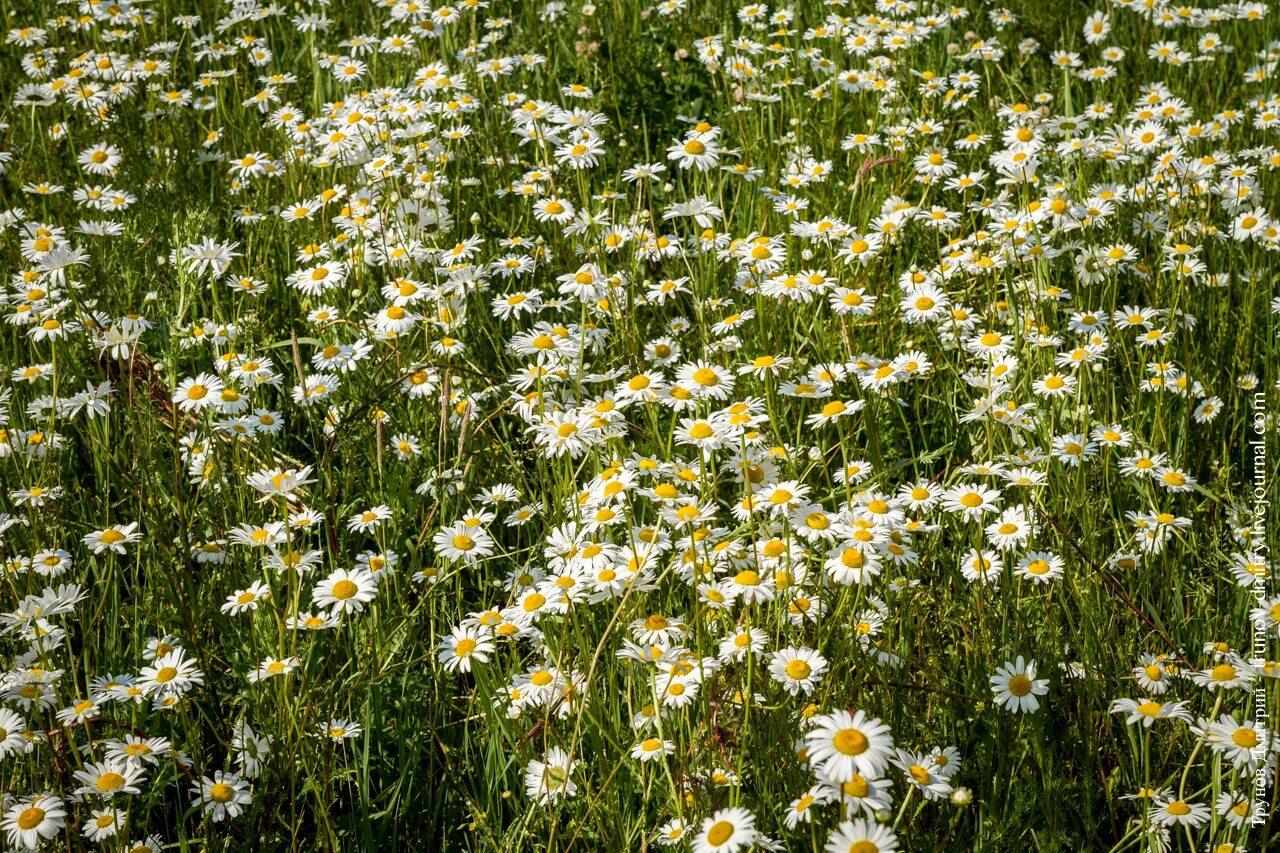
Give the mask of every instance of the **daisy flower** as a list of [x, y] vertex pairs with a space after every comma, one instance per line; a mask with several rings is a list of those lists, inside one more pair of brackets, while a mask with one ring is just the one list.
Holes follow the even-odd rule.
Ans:
[[331, 719], [320, 722], [317, 728], [320, 735], [335, 743], [341, 743], [359, 736], [363, 732], [363, 728], [359, 724], [343, 719]]
[[220, 822], [229, 818], [234, 819], [252, 802], [252, 795], [247, 784], [238, 774], [218, 771], [212, 777], [204, 776], [198, 784], [192, 786], [191, 791], [194, 797], [192, 806], [200, 809], [205, 816], [215, 822]]
[[221, 379], [214, 374], [201, 373], [195, 376], [183, 379], [173, 393], [172, 400], [181, 410], [198, 412], [217, 404], [225, 387]]
[[985, 514], [997, 512], [1001, 494], [998, 490], [979, 485], [956, 485], [946, 490], [942, 497], [942, 506], [945, 511], [961, 514], [966, 520], [978, 520]]
[[386, 520], [391, 518], [392, 514], [390, 507], [383, 505], [379, 505], [352, 516], [348, 520], [347, 529], [353, 532], [372, 533]]
[[774, 653], [770, 662], [770, 674], [790, 695], [795, 696], [800, 694], [807, 695], [813, 692], [827, 668], [827, 661], [816, 650], [800, 647], [788, 647], [779, 650]]
[[83, 539], [84, 544], [96, 555], [109, 551], [119, 554], [126, 554], [126, 545], [133, 544], [141, 540], [142, 534], [137, 531], [138, 523], [130, 523], [125, 525], [111, 526], [85, 535]]
[[366, 569], [337, 569], [313, 588], [312, 597], [317, 606], [330, 609], [334, 615], [363, 611], [365, 605], [373, 600], [377, 592], [377, 582], [373, 574]]
[[1020, 654], [1014, 662], [1007, 662], [1000, 666], [990, 678], [991, 689], [997, 704], [1016, 713], [1027, 713], [1036, 711], [1040, 704], [1037, 697], [1048, 693], [1048, 681], [1044, 679], [1039, 680], [1035, 679], [1037, 666], [1035, 660], [1027, 661]]
[[815, 716], [811, 721], [812, 727], [804, 737], [810, 761], [822, 770], [826, 777], [838, 783], [847, 781], [858, 774], [874, 779], [882, 773], [892, 756], [893, 737], [888, 727], [877, 719], [868, 717], [861, 711], [852, 714], [842, 710], [828, 714]]
[[474, 663], [487, 663], [494, 648], [492, 640], [487, 633], [476, 627], [467, 627], [457, 626], [451, 632], [450, 637], [440, 644], [439, 659], [447, 671], [455, 671], [470, 672]]
[[658, 738], [648, 738], [634, 745], [630, 751], [630, 756], [642, 762], [647, 762], [656, 760], [672, 753], [675, 748], [674, 743]]
[[570, 759], [567, 753], [558, 747], [553, 747], [547, 753], [544, 761], [532, 760], [526, 767], [524, 779], [526, 793], [536, 802], [543, 805], [551, 803], [560, 798], [571, 798], [577, 793], [578, 787], [572, 780], [572, 774], [580, 762]]
[[705, 131], [693, 131], [681, 142], [676, 142], [667, 149], [668, 160], [676, 161], [680, 168], [708, 171], [717, 165], [720, 154], [717, 129], [712, 128]]
[[826, 853], [892, 853], [898, 849], [897, 839], [891, 829], [864, 818], [841, 822], [832, 832], [824, 849]]
[[5, 832], [10, 845], [30, 850], [36, 850], [47, 840], [59, 834], [65, 825], [66, 811], [61, 798], [51, 795], [44, 794], [17, 798], [5, 811], [3, 822], [0, 826]]
[[693, 840], [692, 845], [693, 853], [737, 853], [749, 847], [757, 838], [754, 815], [743, 807], [732, 807], [718, 810], [708, 817], [704, 819], [700, 830]]
[[1065, 564], [1061, 557], [1049, 552], [1032, 551], [1022, 557], [1016, 565], [1015, 572], [1019, 577], [1025, 578], [1037, 584], [1050, 582], [1058, 579], [1062, 576]]
[[1205, 804], [1168, 797], [1155, 799], [1148, 811], [1149, 820], [1162, 827], [1186, 826], [1193, 829], [1208, 821], [1211, 817], [1210, 809]]

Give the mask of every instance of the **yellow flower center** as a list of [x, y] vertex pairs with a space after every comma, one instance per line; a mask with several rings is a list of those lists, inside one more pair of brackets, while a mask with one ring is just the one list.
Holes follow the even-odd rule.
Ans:
[[869, 740], [862, 732], [854, 728], [847, 728], [839, 731], [834, 735], [833, 745], [842, 755], [853, 756], [862, 755], [869, 747]]
[[100, 775], [95, 783], [95, 787], [102, 792], [113, 792], [119, 789], [125, 784], [125, 777], [115, 772], [107, 772]]
[[723, 844], [733, 835], [735, 828], [733, 824], [727, 821], [718, 821], [711, 826], [707, 832], [706, 839], [708, 843], [714, 846], [718, 846]]
[[1247, 727], [1241, 727], [1234, 732], [1232, 736], [1232, 741], [1238, 746], [1244, 748], [1252, 748], [1258, 745], [1259, 739], [1255, 730]]
[[847, 548], [842, 551], [840, 559], [842, 564], [846, 567], [852, 569], [861, 568], [865, 562], [865, 557], [862, 551], [857, 548]]
[[786, 674], [791, 678], [795, 680], [802, 680], [808, 678], [812, 670], [808, 663], [802, 660], [797, 659], [789, 662], [785, 668]]
[[868, 780], [860, 774], [855, 774], [853, 778], [842, 786], [843, 793], [853, 798], [862, 798], [867, 796], [870, 791], [870, 784]]

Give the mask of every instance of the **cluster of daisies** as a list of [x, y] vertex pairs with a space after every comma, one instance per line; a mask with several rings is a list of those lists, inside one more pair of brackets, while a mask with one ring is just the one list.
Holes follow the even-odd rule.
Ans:
[[[645, 7], [636, 25], [680, 38], [667, 70], [709, 97], [653, 122], [662, 138], [624, 119], [600, 42], [623, 11], [543, 2], [525, 30], [482, 0], [430, 7], [404, 0], [341, 14], [327, 3], [201, 2], [167, 20], [153, 3], [83, 3], [6, 35], [26, 79], [12, 94], [0, 172], [18, 202], [0, 211], [5, 257], [0, 530], [0, 760], [5, 780], [0, 826], [8, 850], [97, 846], [147, 853], [199, 836], [243, 843], [290, 813], [294, 831], [335, 847], [331, 816], [395, 783], [371, 772], [369, 739], [419, 738], [475, 774], [465, 808], [568, 846], [618, 798], [638, 800], [644, 842], [708, 853], [821, 847], [830, 853], [882, 853], [971, 830], [996, 764], [1013, 779], [1069, 725], [1106, 739], [1121, 848], [1253, 850], [1277, 788], [1276, 663], [1266, 658], [1280, 622], [1265, 534], [1220, 435], [1276, 434], [1263, 402], [1279, 388], [1255, 343], [1280, 317], [1264, 268], [1280, 244], [1270, 196], [1280, 159], [1279, 45], [1260, 36], [1273, 16], [1262, 2], [1196, 8], [1123, 0], [1084, 16], [1060, 50], [1023, 37], [1014, 12], [902, 0], [743, 5], [712, 36], [687, 0]], [[1218, 597], [1225, 618], [1211, 622], [1180, 599], [1189, 560]], [[540, 30], [567, 20], [581, 39], [572, 58], [537, 53]], [[432, 680], [441, 727], [408, 713], [425, 693], [386, 698], [411, 678]], [[1205, 105], [1205, 82], [1225, 75], [1230, 103]], [[499, 780], [482, 752], [496, 741], [510, 752]]]

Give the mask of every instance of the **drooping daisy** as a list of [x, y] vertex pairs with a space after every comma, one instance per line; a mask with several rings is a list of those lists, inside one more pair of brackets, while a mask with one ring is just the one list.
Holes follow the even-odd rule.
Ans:
[[259, 664], [248, 676], [249, 683], [258, 683], [267, 679], [289, 675], [302, 663], [296, 655], [282, 658], [268, 657]]
[[1118, 714], [1126, 714], [1126, 724], [1131, 725], [1139, 724], [1149, 729], [1157, 719], [1175, 719], [1190, 720], [1190, 714], [1186, 711], [1184, 702], [1168, 702], [1164, 703], [1151, 699], [1138, 700], [1123, 698], [1111, 701], [1110, 712]]
[[1211, 818], [1210, 808], [1202, 803], [1169, 797], [1157, 798], [1152, 804], [1148, 812], [1149, 819], [1160, 826], [1187, 826], [1194, 829], [1207, 821]]
[[124, 828], [127, 821], [127, 812], [121, 809], [106, 807], [91, 810], [88, 818], [82, 827], [82, 835], [88, 840], [95, 842], [102, 842], [118, 835]]
[[558, 747], [552, 747], [548, 752], [544, 761], [533, 760], [527, 765], [524, 778], [526, 793], [539, 804], [547, 804], [561, 798], [571, 798], [577, 793], [578, 787], [572, 779], [572, 774], [580, 762], [570, 759], [567, 753]]
[[1192, 672], [1190, 676], [1195, 683], [1212, 691], [1248, 688], [1257, 677], [1257, 669], [1237, 655], [1233, 653], [1224, 656], [1222, 660], [1207, 669]]
[[949, 796], [953, 789], [949, 781], [949, 774], [934, 762], [934, 757], [924, 752], [914, 752], [900, 749], [896, 751], [894, 762], [904, 773], [906, 783], [928, 800], [937, 800]]
[[1273, 737], [1264, 722], [1249, 720], [1240, 723], [1230, 714], [1222, 714], [1216, 721], [1200, 720], [1197, 725], [1192, 727], [1192, 732], [1209, 744], [1214, 753], [1221, 755], [1235, 767], [1250, 772], [1269, 754]]

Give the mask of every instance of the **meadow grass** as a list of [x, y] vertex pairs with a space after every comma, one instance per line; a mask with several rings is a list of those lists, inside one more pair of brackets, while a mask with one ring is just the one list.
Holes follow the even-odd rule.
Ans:
[[1280, 666], [1273, 659], [1280, 604], [1271, 587], [1277, 376], [1277, 15], [1265, 4], [923, 3], [527, 2], [58, 2], [0, 0], [8, 34], [0, 59], [0, 252], [5, 270], [0, 354], [0, 588], [0, 846], [15, 850], [695, 850], [1259, 851], [1273, 847]]

